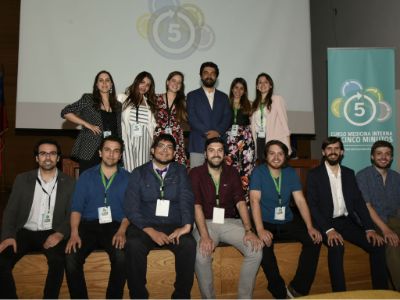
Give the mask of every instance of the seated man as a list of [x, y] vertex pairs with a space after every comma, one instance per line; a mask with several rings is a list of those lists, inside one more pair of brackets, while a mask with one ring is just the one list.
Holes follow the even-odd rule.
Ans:
[[3, 216], [2, 230], [0, 248], [0, 298], [17, 298], [16, 288], [12, 273], [13, 267], [24, 255], [31, 251], [40, 251], [47, 257], [48, 271], [43, 294], [43, 298], [58, 298], [63, 279], [65, 259], [64, 251], [65, 247], [65, 238], [69, 233], [69, 213], [70, 203], [74, 187], [74, 180], [57, 169], [57, 163], [60, 159], [61, 151], [60, 147], [56, 141], [44, 139], [38, 142], [33, 153], [40, 168], [17, 175], [15, 182]]
[[124, 195], [128, 182], [129, 172], [117, 166], [123, 152], [123, 141], [117, 136], [108, 136], [101, 143], [99, 153], [101, 160], [100, 164], [87, 170], [80, 176], [72, 199], [71, 218], [71, 235], [66, 247], [66, 277], [71, 298], [79, 298], [88, 299], [88, 294], [83, 269], [84, 261], [94, 249], [102, 248], [107, 252], [111, 263], [111, 270], [106, 295], [108, 299], [113, 298], [122, 299], [126, 279], [125, 266], [125, 253], [124, 248], [126, 240], [125, 233], [129, 223], [124, 214], [122, 205]]
[[358, 184], [372, 219], [383, 235], [386, 243], [386, 260], [392, 283], [394, 288], [400, 292], [400, 249], [399, 244], [400, 224], [400, 174], [390, 168], [393, 160], [393, 148], [392, 144], [386, 141], [376, 141], [371, 148], [371, 159], [372, 165], [358, 172], [356, 176]]
[[194, 267], [196, 243], [190, 233], [194, 219], [194, 200], [185, 166], [174, 161], [175, 156], [176, 142], [172, 135], [162, 134], [154, 139], [151, 149], [153, 160], [133, 170], [126, 193], [124, 203], [124, 209], [127, 217], [132, 224], [129, 228], [126, 250], [127, 270], [128, 285], [131, 298], [148, 298], [149, 294], [146, 287], [147, 256], [151, 249], [159, 247], [167, 248], [175, 254], [175, 260], [176, 280], [174, 285], [175, 289], [171, 297], [184, 299], [190, 297], [194, 276]]
[[383, 243], [383, 238], [376, 233], [366, 205], [358, 188], [353, 170], [340, 165], [344, 152], [343, 142], [337, 137], [328, 137], [322, 144], [322, 150], [323, 160], [320, 166], [309, 171], [307, 183], [307, 199], [313, 220], [323, 234], [323, 242], [328, 248], [328, 263], [332, 289], [335, 292], [346, 290], [345, 277], [343, 263], [344, 250], [343, 241], [346, 240], [360, 247], [369, 253], [372, 282], [373, 289], [387, 289], [388, 285], [384, 250]]
[[[265, 245], [263, 249], [263, 257], [261, 265], [268, 280], [268, 289], [274, 297], [280, 299], [291, 298], [308, 294], [314, 279], [318, 262], [322, 236], [313, 226], [309, 210], [303, 194], [300, 180], [294, 169], [286, 166], [287, 160], [289, 155], [287, 146], [283, 142], [272, 140], [265, 145], [265, 153], [266, 163], [253, 170], [250, 183], [250, 199], [254, 222], [258, 236]], [[273, 241], [293, 241], [298, 241], [302, 243], [302, 250], [300, 255], [296, 274], [286, 290], [284, 281], [280, 274], [273, 248]], [[289, 204], [292, 195], [301, 215], [304, 223], [295, 214], [295, 219]]]
[[[235, 168], [224, 164], [224, 143], [220, 137], [207, 139], [205, 149], [205, 163], [201, 166], [193, 168], [190, 172], [190, 176], [195, 197], [195, 215], [196, 227], [192, 233], [198, 244], [196, 258], [195, 270], [202, 298], [216, 298], [213, 282], [212, 263], [212, 253], [220, 241], [231, 245], [238, 249], [244, 256], [239, 281], [238, 298], [252, 298], [255, 279], [262, 256], [262, 243], [253, 232], [249, 214], [239, 174]], [[238, 211], [240, 218], [236, 218]]]

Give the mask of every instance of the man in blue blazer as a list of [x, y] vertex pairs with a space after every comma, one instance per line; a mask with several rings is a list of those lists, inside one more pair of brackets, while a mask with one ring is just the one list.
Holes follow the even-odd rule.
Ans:
[[204, 62], [200, 68], [200, 75], [203, 86], [200, 88], [188, 93], [187, 98], [187, 104], [188, 118], [191, 129], [189, 140], [190, 164], [192, 168], [204, 164], [204, 148], [206, 139], [223, 136], [229, 127], [232, 116], [228, 96], [214, 87], [219, 74], [218, 66], [212, 62]]
[[374, 289], [388, 289], [383, 238], [375, 232], [374, 226], [365, 203], [359, 190], [353, 170], [340, 165], [344, 152], [343, 142], [337, 137], [328, 137], [322, 144], [322, 151], [323, 159], [321, 165], [310, 171], [308, 175], [307, 186], [307, 199], [314, 222], [319, 228], [323, 236], [323, 242], [328, 248], [328, 263], [332, 289], [334, 292], [346, 290], [343, 262], [344, 250], [343, 242], [346, 240], [360, 247], [368, 253], [370, 257], [372, 284]]

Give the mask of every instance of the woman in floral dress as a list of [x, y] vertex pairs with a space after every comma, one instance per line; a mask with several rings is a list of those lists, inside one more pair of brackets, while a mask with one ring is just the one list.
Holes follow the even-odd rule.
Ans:
[[229, 94], [230, 104], [233, 112], [232, 115], [232, 124], [227, 133], [227, 139], [228, 153], [225, 159], [226, 164], [234, 166], [238, 171], [241, 177], [242, 185], [246, 195], [246, 199], [248, 200], [248, 191], [249, 177], [255, 165], [255, 146], [250, 126], [250, 119], [251, 105], [248, 97], [246, 81], [242, 78], [235, 78], [232, 82]]
[[188, 167], [188, 162], [185, 150], [183, 130], [183, 123], [187, 122], [186, 103], [184, 89], [184, 75], [178, 71], [174, 71], [169, 74], [166, 81], [166, 92], [157, 96], [156, 104], [157, 108], [156, 120], [157, 124], [154, 135], [157, 136], [163, 133], [170, 134], [175, 138], [177, 146], [176, 151], [175, 160], [180, 163]]

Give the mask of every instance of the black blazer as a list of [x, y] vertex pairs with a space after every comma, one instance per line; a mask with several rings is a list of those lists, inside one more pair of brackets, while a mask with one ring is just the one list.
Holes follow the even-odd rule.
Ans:
[[[38, 171], [38, 168], [18, 175], [15, 180], [3, 217], [1, 240], [9, 238], [16, 238], [17, 231], [21, 229], [26, 223], [28, 219], [33, 201], [33, 199]], [[65, 239], [68, 237], [70, 230], [69, 222], [71, 201], [75, 183], [75, 180], [58, 170], [58, 176], [56, 200], [53, 216], [53, 230], [54, 230], [63, 234]]]
[[[315, 224], [325, 233], [328, 229], [333, 228], [332, 222], [333, 218], [333, 201], [329, 178], [324, 161], [319, 166], [309, 171], [307, 179], [307, 201]], [[350, 217], [358, 224], [358, 217], [365, 230], [374, 229], [374, 225], [370, 216], [367, 208], [357, 184], [354, 172], [352, 169], [342, 166], [341, 168], [342, 189], [346, 207]]]

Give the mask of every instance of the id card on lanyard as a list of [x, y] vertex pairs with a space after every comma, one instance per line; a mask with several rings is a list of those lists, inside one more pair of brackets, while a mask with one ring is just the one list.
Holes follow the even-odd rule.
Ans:
[[266, 135], [265, 134], [264, 117], [264, 104], [260, 104], [260, 127], [258, 133], [257, 131], [257, 136], [260, 138], [265, 138]]
[[238, 109], [234, 108], [233, 111], [234, 118], [233, 123], [231, 129], [230, 135], [233, 137], [237, 136], [238, 134], [239, 127], [237, 123], [237, 117]]
[[164, 217], [168, 217], [169, 215], [170, 200], [164, 199], [164, 189], [165, 185], [164, 184], [164, 180], [162, 176], [160, 175], [154, 170], [155, 175], [156, 175], [160, 182], [160, 197], [161, 198], [157, 199], [157, 203], [156, 207], [155, 216]]
[[224, 224], [225, 209], [219, 207], [220, 205], [219, 192], [220, 182], [220, 178], [218, 181], [214, 179], [212, 175], [210, 174], [209, 174], [214, 184], [215, 189], [215, 193], [216, 205], [213, 209], [213, 217], [212, 222], [218, 224]]
[[169, 106], [168, 97], [166, 94], [165, 98], [167, 110], [167, 124], [165, 128], [165, 133], [168, 134], [172, 135], [172, 130], [171, 119], [173, 107], [175, 106], [175, 98], [174, 100], [170, 108]]
[[132, 126], [132, 136], [135, 137], [141, 137], [143, 135], [142, 124], [139, 123], [139, 109], [140, 105], [137, 105], [136, 108], [136, 121]]
[[98, 215], [99, 223], [101, 224], [110, 223], [112, 222], [112, 218], [111, 209], [109, 205], [106, 204], [108, 204], [107, 193], [118, 171], [113, 174], [108, 181], [107, 183], [106, 178], [100, 166], [100, 171], [102, 183], [104, 187], [104, 206], [98, 208]]
[[48, 204], [46, 212], [42, 214], [42, 226], [44, 230], [48, 230], [52, 229], [52, 216], [50, 212], [51, 202], [51, 196], [58, 182], [58, 178], [56, 178], [56, 180], [49, 194], [42, 185], [40, 180], [37, 176], [37, 181], [41, 188], [43, 192], [47, 195], [48, 199]]
[[283, 174], [281, 171], [279, 178], [274, 178], [270, 171], [270, 175], [274, 183], [275, 189], [278, 195], [278, 204], [275, 208], [274, 213], [274, 219], [277, 220], [281, 221], [285, 220], [285, 206], [282, 206], [281, 190], [281, 186]]

